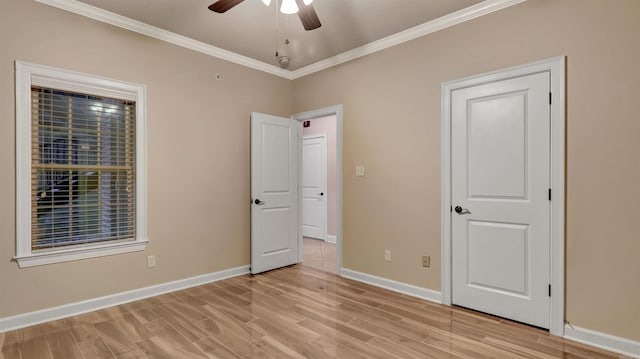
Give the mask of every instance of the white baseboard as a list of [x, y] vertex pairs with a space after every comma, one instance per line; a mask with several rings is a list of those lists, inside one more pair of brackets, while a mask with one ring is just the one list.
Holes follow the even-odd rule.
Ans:
[[340, 275], [343, 277], [386, 289], [437, 303], [441, 303], [441, 292], [432, 290], [401, 282], [396, 281], [359, 272], [342, 267]]
[[336, 243], [337, 241], [337, 237], [334, 235], [328, 235], [326, 241], [330, 243]]
[[635, 341], [619, 337], [574, 326], [567, 324], [565, 327], [565, 333], [564, 337], [571, 340], [624, 355], [633, 358], [640, 358], [640, 342]]
[[213, 282], [250, 273], [248, 265], [243, 266], [197, 276], [128, 291], [59, 306], [3, 318], [0, 318], [0, 333], [81, 314], [106, 308], [142, 299], [167, 293]]

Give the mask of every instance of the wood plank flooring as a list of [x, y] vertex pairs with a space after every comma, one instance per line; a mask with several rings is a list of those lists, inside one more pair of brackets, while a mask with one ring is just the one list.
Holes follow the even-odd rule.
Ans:
[[336, 244], [316, 239], [304, 237], [303, 240], [303, 256], [305, 266], [325, 271], [331, 273], [336, 273]]
[[443, 306], [338, 277], [333, 274], [304, 265], [297, 265], [254, 276], [247, 275], [15, 331], [0, 334], [1, 358], [43, 359], [106, 358], [400, 358], [574, 358], [623, 358], [615, 354], [552, 336], [541, 330], [505, 320], [459, 308]]

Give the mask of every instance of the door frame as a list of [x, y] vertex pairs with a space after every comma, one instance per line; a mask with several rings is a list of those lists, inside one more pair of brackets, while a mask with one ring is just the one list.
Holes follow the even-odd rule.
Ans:
[[550, 334], [564, 336], [565, 268], [565, 115], [565, 56], [558, 57], [447, 82], [442, 84], [441, 163], [441, 303], [447, 305], [452, 305], [452, 284], [451, 215], [451, 160], [451, 95], [453, 90], [530, 74], [545, 72], [550, 72], [552, 98], [551, 111], [550, 171], [552, 195], [550, 219], [550, 282], [552, 290], [550, 301]]
[[[304, 141], [308, 139], [321, 138], [324, 140], [325, 160], [324, 176], [325, 188], [325, 193], [327, 193], [327, 197], [324, 197], [325, 201], [324, 226], [324, 238], [321, 239], [328, 243], [328, 162], [328, 142], [327, 140], [328, 134], [323, 132], [323, 133], [310, 134], [302, 136], [302, 140], [301, 151], [304, 152]], [[301, 162], [299, 165], [303, 166], [305, 164]], [[301, 181], [303, 180], [302, 175], [299, 180]], [[302, 221], [302, 217], [300, 217], [300, 221]], [[301, 191], [301, 197], [303, 194]], [[301, 187], [303, 185], [301, 182]], [[300, 214], [303, 215], [303, 213]]]
[[[342, 267], [342, 258], [343, 210], [343, 105], [340, 104], [309, 111], [293, 114], [290, 118], [299, 121], [303, 121], [326, 116], [335, 116], [336, 120], [336, 216], [336, 274], [341, 277]], [[298, 253], [299, 263], [303, 258], [303, 244], [301, 212], [302, 210], [302, 187], [301, 183], [302, 175], [302, 151], [299, 151], [299, 202], [299, 255]], [[302, 146], [302, 136], [300, 136], [300, 146]]]

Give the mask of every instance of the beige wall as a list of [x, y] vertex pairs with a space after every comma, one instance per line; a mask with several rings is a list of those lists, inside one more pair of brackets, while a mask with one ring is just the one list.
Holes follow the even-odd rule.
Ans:
[[[567, 108], [566, 319], [578, 326], [640, 341], [640, 228], [637, 224], [640, 214], [640, 117], [636, 108], [640, 81], [640, 0], [530, 0], [524, 3], [339, 66], [294, 81], [294, 111], [300, 112], [336, 104], [344, 104], [344, 267], [436, 290], [440, 289], [440, 160], [441, 83], [485, 72], [567, 54]], [[360, 163], [366, 165], [366, 177], [355, 178], [353, 168]], [[421, 255], [432, 255], [432, 268], [421, 267]], [[393, 262], [384, 263], [384, 248], [393, 251]]]
[[[194, 52], [31, 1], [19, 0], [3, 0], [0, 15], [0, 170], [0, 318], [21, 313], [249, 264], [249, 207], [246, 202], [249, 191], [249, 117], [251, 110], [285, 116], [291, 115], [292, 82]], [[15, 188], [14, 63], [15, 59], [146, 84], [148, 91], [148, 222], [150, 243], [146, 251], [67, 263], [20, 269], [10, 260], [15, 254]], [[157, 268], [146, 269], [146, 257], [149, 253], [157, 255]], [[214, 79], [217, 73], [224, 74], [221, 82]]]
[[337, 202], [336, 198], [337, 192], [336, 169], [336, 152], [337, 148], [336, 143], [337, 138], [336, 133], [336, 119], [335, 115], [311, 119], [310, 122], [310, 127], [303, 128], [303, 135], [316, 134], [326, 134], [327, 150], [327, 192], [326, 196], [327, 204], [327, 235], [336, 236], [336, 224], [337, 214], [336, 209]]

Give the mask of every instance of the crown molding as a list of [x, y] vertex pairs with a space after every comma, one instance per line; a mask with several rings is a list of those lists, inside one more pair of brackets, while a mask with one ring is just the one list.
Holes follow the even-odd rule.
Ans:
[[487, 0], [414, 27], [320, 61], [293, 71], [283, 69], [212, 45], [181, 35], [93, 6], [74, 0], [34, 0], [41, 3], [148, 36], [211, 56], [267, 73], [291, 80], [299, 78], [385, 49], [476, 18], [526, 1], [527, 0]]
[[267, 73], [288, 79], [292, 79], [292, 72], [236, 53], [175, 33], [93, 6], [74, 0], [34, 0], [38, 2], [83, 16], [141, 34], [211, 56]]
[[293, 71], [293, 79], [295, 79], [362, 57], [409, 41], [429, 34], [476, 18], [523, 2], [527, 0], [486, 0], [479, 3], [414, 27], [375, 41], [326, 59], [301, 68]]

